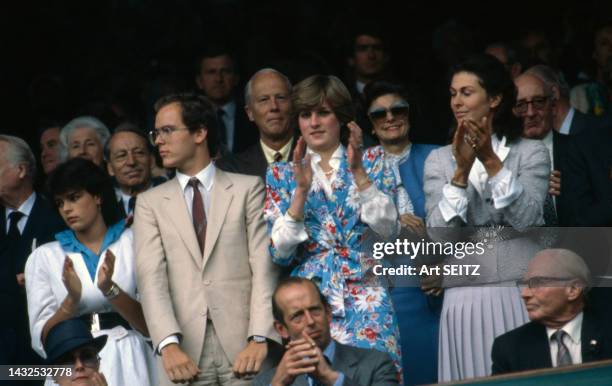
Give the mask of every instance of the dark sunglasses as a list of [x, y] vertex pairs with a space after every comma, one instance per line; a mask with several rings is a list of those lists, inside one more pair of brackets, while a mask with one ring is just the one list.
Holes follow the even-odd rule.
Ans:
[[56, 364], [64, 366], [75, 366], [77, 359], [81, 362], [83, 366], [90, 368], [98, 368], [100, 359], [95, 349], [82, 349], [67, 353], [56, 361]]
[[368, 113], [369, 118], [373, 121], [383, 120], [387, 117], [387, 113], [390, 113], [393, 117], [408, 116], [409, 110], [409, 104], [406, 102], [400, 102], [393, 104], [390, 108], [386, 108], [378, 107], [371, 110]]

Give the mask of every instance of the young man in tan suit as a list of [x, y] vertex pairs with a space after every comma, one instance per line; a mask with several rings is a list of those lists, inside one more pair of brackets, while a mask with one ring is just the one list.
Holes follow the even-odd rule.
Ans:
[[160, 355], [165, 374], [161, 374], [162, 385], [185, 382], [195, 385], [250, 385], [249, 378], [258, 372], [268, 350], [266, 338], [275, 337], [271, 307], [271, 298], [277, 279], [277, 274], [268, 252], [269, 240], [262, 214], [265, 190], [260, 178], [223, 172], [215, 167], [210, 158], [217, 153], [217, 126], [215, 110], [207, 98], [193, 94], [175, 94], [160, 99], [156, 104], [155, 128], [150, 134], [152, 142], [157, 146], [165, 168], [176, 168], [176, 178], [138, 196], [134, 224], [138, 289], [154, 347]]

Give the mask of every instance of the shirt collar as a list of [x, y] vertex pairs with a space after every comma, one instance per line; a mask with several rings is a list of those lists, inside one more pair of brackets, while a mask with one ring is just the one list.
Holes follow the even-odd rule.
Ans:
[[[208, 165], [194, 176], [197, 178], [207, 191], [210, 191], [212, 187], [214, 175], [216, 170], [213, 162], [210, 162]], [[185, 191], [186, 188], [191, 177], [178, 171], [177, 170], [176, 176], [182, 190]]]
[[565, 135], [569, 135], [570, 133], [571, 122], [572, 122], [575, 111], [576, 110], [572, 107], [571, 107], [566, 115], [560, 128], [559, 129], [559, 133]]
[[9, 217], [12, 212], [18, 211], [20, 212], [26, 217], [30, 216], [30, 214], [33, 208], [36, 198], [36, 194], [37, 193], [33, 192], [32, 193], [17, 209], [8, 208], [7, 206], [5, 213], [7, 222], [9, 218]]
[[548, 149], [552, 149], [553, 143], [553, 132], [551, 129], [542, 140], [545, 145]]
[[[578, 313], [573, 319], [566, 323], [561, 329], [569, 336], [573, 343], [581, 343], [581, 330], [583, 318], [583, 312]], [[551, 337], [558, 329], [547, 327], [547, 335], [550, 342]]]
[[[263, 152], [268, 164], [274, 163], [274, 156], [278, 151], [269, 147], [260, 139], [260, 144]], [[282, 160], [285, 161], [289, 160], [289, 155], [291, 147], [293, 143], [294, 138], [291, 138], [278, 152], [282, 155]]]
[[[337, 171], [340, 165], [341, 161], [345, 154], [345, 148], [340, 144], [336, 149], [332, 155], [329, 161], [329, 165], [331, 166], [333, 170]], [[321, 160], [321, 155], [308, 148], [307, 149], [307, 154], [310, 154], [311, 158], [311, 165], [315, 166], [319, 168], [319, 163]]]
[[334, 359], [336, 346], [335, 341], [331, 338], [330, 342], [323, 352], [323, 354], [330, 362], [332, 365]]

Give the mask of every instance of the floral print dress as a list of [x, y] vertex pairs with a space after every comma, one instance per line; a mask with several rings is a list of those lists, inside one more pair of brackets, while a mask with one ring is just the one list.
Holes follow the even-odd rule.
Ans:
[[[314, 176], [304, 210], [304, 224], [308, 239], [300, 244], [293, 254], [284, 257], [271, 241], [270, 251], [274, 262], [283, 266], [295, 266], [291, 275], [310, 279], [317, 283], [330, 304], [333, 316], [331, 332], [333, 338], [341, 343], [363, 348], [370, 348], [389, 353], [398, 370], [398, 378], [402, 378], [401, 353], [399, 345], [399, 330], [388, 288], [382, 287], [375, 276], [365, 274], [371, 267], [381, 262], [362, 252], [362, 238], [368, 226], [361, 218], [363, 203], [348, 165], [346, 155], [343, 151], [339, 166], [331, 180], [331, 195], [327, 194], [320, 181]], [[296, 187], [292, 162], [273, 163], [267, 173], [267, 194], [264, 213], [271, 233], [275, 221], [285, 214], [291, 203], [292, 195]], [[387, 197], [394, 197], [395, 180], [391, 170], [385, 168], [382, 149], [378, 147], [367, 150], [363, 156], [364, 169], [380, 194], [384, 193]]]

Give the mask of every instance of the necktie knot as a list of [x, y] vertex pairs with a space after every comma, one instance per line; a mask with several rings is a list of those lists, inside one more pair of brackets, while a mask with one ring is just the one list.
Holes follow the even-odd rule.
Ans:
[[25, 216], [25, 214], [19, 211], [14, 211], [9, 214], [9, 219], [11, 223], [17, 223], [21, 218]]
[[274, 159], [273, 157], [274, 162], [278, 162], [282, 161], [283, 157], [281, 153], [280, 152], [276, 152], [274, 155]]
[[200, 182], [198, 178], [194, 177], [193, 177], [189, 179], [188, 185], [192, 187], [194, 189], [198, 189], [199, 187]]
[[564, 344], [563, 338], [568, 334], [564, 330], [560, 329], [551, 335], [552, 340], [556, 341], [557, 345], [557, 366], [566, 366], [572, 364], [572, 359], [568, 347]]

